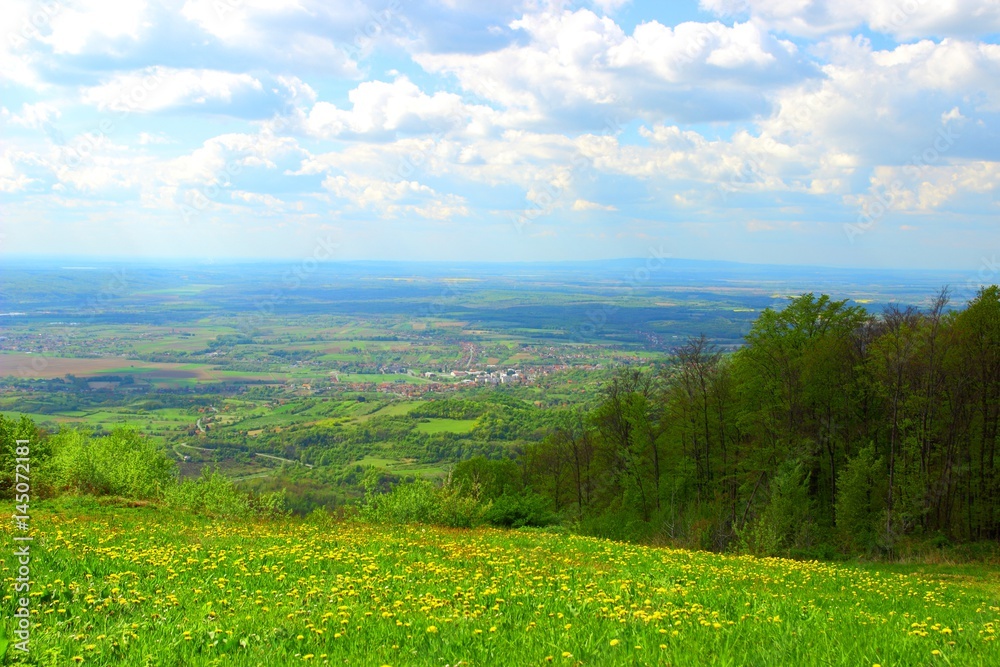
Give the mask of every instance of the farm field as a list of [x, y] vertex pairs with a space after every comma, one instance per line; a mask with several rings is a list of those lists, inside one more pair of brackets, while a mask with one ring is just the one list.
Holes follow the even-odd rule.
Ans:
[[994, 665], [1000, 663], [1000, 590], [995, 569], [980, 567], [973, 575], [919, 574], [897, 565], [890, 570], [653, 548], [537, 531], [451, 530], [417, 526], [387, 527], [304, 519], [225, 521], [152, 509], [116, 507], [70, 497], [35, 506], [32, 605], [38, 616], [30, 641], [38, 664], [201, 665], [347, 664], [352, 665], [498, 665], [517, 655], [519, 665]]
[[478, 421], [474, 419], [459, 420], [455, 419], [441, 419], [435, 418], [420, 422], [416, 428], [419, 432], [426, 433], [454, 433], [459, 434], [471, 432]]

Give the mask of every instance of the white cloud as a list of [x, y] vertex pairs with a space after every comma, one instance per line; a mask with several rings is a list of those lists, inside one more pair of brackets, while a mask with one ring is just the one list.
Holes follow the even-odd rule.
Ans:
[[173, 143], [173, 140], [161, 133], [140, 132], [138, 136], [138, 145], [167, 144]]
[[867, 25], [873, 30], [901, 38], [984, 35], [1000, 31], [1000, 4], [992, 0], [825, 0], [700, 0], [701, 7], [722, 16], [738, 16], [749, 14], [772, 29], [799, 35], [812, 36], [851, 31], [861, 25]]
[[609, 121], [617, 114], [655, 118], [678, 118], [701, 121], [753, 115], [765, 105], [758, 86], [774, 86], [801, 79], [807, 72], [794, 45], [774, 39], [753, 24], [684, 23], [672, 28], [653, 21], [639, 25], [629, 36], [611, 19], [583, 10], [530, 13], [510, 25], [528, 36], [525, 43], [478, 55], [418, 53], [414, 58], [429, 72], [455, 75], [464, 89], [498, 103], [509, 111], [507, 122], [518, 120], [524, 125], [548, 122], [566, 128], [583, 123], [591, 127]]
[[457, 195], [448, 194], [443, 196], [428, 186], [415, 181], [391, 181], [369, 176], [356, 174], [330, 175], [323, 182], [323, 186], [338, 198], [348, 201], [359, 208], [373, 210], [390, 217], [400, 217], [409, 214], [428, 219], [443, 220], [468, 215], [468, 209], [463, 198]]
[[0, 154], [0, 192], [11, 194], [24, 190], [31, 182], [31, 179], [26, 175], [20, 172], [15, 165], [10, 151], [6, 150]]
[[606, 205], [582, 199], [578, 199], [573, 202], [572, 209], [574, 211], [591, 211], [595, 210], [606, 211], [617, 211], [618, 207], [611, 205]]
[[284, 208], [285, 203], [280, 199], [270, 194], [251, 192], [240, 190], [230, 192], [231, 199], [235, 201], [241, 201], [251, 205], [265, 208], [271, 210], [279, 210]]
[[20, 126], [32, 129], [42, 129], [53, 120], [61, 117], [61, 112], [54, 106], [44, 102], [31, 104], [27, 103], [23, 104], [20, 114], [16, 114], [10, 111], [5, 107], [0, 110], [0, 115], [13, 125]]
[[[817, 158], [832, 151], [855, 156], [863, 164], [903, 163], [939, 143], [939, 131], [946, 125], [950, 144], [956, 144], [955, 135], [961, 135], [969, 146], [968, 133], [990, 134], [990, 128], [977, 130], [960, 119], [948, 116], [960, 104], [965, 116], [992, 119], [1000, 107], [1000, 47], [950, 40], [937, 43], [926, 41], [876, 52], [865, 40], [838, 38], [828, 42], [826, 49], [830, 62], [823, 67], [825, 79], [786, 89], [776, 96], [777, 113], [761, 122], [761, 131], [777, 140], [795, 145], [803, 155]], [[989, 142], [984, 142], [984, 150], [989, 150]]]
[[318, 67], [324, 71], [355, 76], [357, 72], [354, 61], [362, 53], [353, 43], [355, 30], [363, 27], [377, 11], [356, 0], [186, 0], [179, 14], [228, 48], [250, 57], [265, 57], [269, 65], [279, 61], [292, 64], [297, 67], [309, 66]]
[[592, 4], [606, 14], [612, 14], [631, 2], [631, 0], [592, 0]]
[[362, 83], [348, 94], [353, 109], [343, 110], [328, 102], [317, 102], [303, 120], [304, 127], [312, 135], [325, 138], [366, 135], [387, 136], [399, 133], [423, 133], [465, 129], [485, 131], [496, 114], [487, 106], [465, 104], [458, 94], [439, 92], [429, 96], [404, 76], [391, 83], [375, 81]]
[[118, 75], [105, 83], [84, 89], [81, 96], [84, 103], [96, 106], [100, 109], [121, 112], [152, 112], [180, 106], [203, 105], [210, 101], [230, 102], [234, 96], [245, 92], [263, 90], [261, 82], [249, 74], [200, 69], [177, 69], [155, 66], [138, 71]]
[[158, 180], [171, 185], [194, 183], [205, 184], [228, 180], [232, 176], [237, 175], [245, 168], [257, 168], [276, 169], [279, 161], [285, 158], [302, 154], [294, 139], [266, 134], [231, 133], [214, 137], [204, 142], [202, 146], [190, 153], [164, 162], [158, 166]]
[[50, 4], [55, 8], [48, 23], [48, 33], [41, 39], [50, 46], [54, 53], [75, 55], [87, 52], [114, 52], [116, 40], [123, 39], [134, 41], [138, 39], [144, 27], [143, 18], [147, 10], [147, 2], [143, 0], [61, 0]]
[[910, 213], [931, 213], [942, 210], [959, 210], [964, 206], [969, 206], [973, 197], [986, 196], [996, 203], [1000, 189], [1000, 161], [959, 161], [954, 163], [935, 165], [880, 166], [873, 171], [869, 192], [863, 195], [848, 197], [848, 202], [877, 218], [881, 217], [881, 211], [894, 211]]

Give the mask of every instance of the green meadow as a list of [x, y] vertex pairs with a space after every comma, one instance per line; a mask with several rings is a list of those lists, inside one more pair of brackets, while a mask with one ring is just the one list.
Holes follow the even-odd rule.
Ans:
[[[991, 666], [1000, 663], [1000, 586], [995, 568], [921, 573], [914, 566], [862, 567], [657, 548], [533, 530], [458, 530], [419, 526], [376, 526], [324, 517], [261, 519], [212, 519], [151, 506], [135, 507], [78, 498], [65, 498], [35, 506], [33, 521], [30, 654], [8, 650], [8, 663], [47, 665], [262, 665], [285, 664], [354, 665], [569, 665], [936, 665]], [[3, 599], [4, 628], [11, 637], [11, 596]], [[3, 570], [10, 573], [10, 553], [3, 552]], [[4, 522], [5, 541], [12, 528]]]

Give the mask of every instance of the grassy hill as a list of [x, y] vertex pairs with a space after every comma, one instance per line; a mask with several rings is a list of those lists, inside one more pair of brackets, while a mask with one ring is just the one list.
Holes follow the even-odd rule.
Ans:
[[[466, 531], [416, 526], [382, 527], [326, 519], [220, 520], [149, 507], [125, 507], [66, 497], [33, 506], [31, 662], [36, 664], [151, 665], [266, 665], [307, 663], [349, 665], [864, 665], [1000, 665], [1000, 586], [995, 570], [978, 566], [972, 574], [956, 568], [857, 567], [643, 547], [563, 534], [486, 529]], [[11, 637], [13, 606], [8, 580], [3, 605], [3, 626]], [[6, 548], [1, 569], [9, 576], [15, 563]], [[24, 659], [9, 647], [7, 662]], [[4, 522], [4, 541], [9, 544], [12, 528]]]

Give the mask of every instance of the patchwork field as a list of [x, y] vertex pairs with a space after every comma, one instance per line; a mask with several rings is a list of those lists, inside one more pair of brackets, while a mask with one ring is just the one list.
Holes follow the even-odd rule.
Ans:
[[162, 363], [112, 357], [90, 358], [59, 357], [48, 355], [7, 353], [0, 355], [0, 377], [9, 376], [32, 379], [45, 379], [60, 378], [70, 375], [100, 380], [100, 375], [129, 375], [148, 381], [188, 379], [197, 381], [216, 382], [226, 379], [266, 379], [268, 374], [234, 373], [213, 368], [207, 364], [186, 363]]
[[[37, 664], [150, 665], [264, 665], [297, 663], [355, 665], [483, 665], [516, 664], [607, 665], [1000, 665], [1000, 587], [994, 570], [980, 567], [975, 575], [922, 574], [896, 566], [890, 571], [775, 559], [759, 559], [636, 546], [574, 536], [521, 531], [459, 531], [416, 526], [390, 527], [301, 519], [243, 522], [174, 515], [154, 508], [121, 508], [75, 498], [38, 506], [34, 520], [31, 657]], [[11, 598], [5, 598], [3, 622], [10, 636]]]

